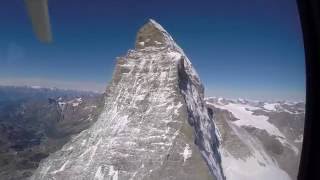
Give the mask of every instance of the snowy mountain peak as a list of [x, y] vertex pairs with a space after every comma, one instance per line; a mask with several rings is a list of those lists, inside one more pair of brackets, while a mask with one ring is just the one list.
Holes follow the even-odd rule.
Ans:
[[150, 20], [138, 31], [135, 50], [129, 50], [128, 54], [118, 59], [112, 79], [106, 90], [104, 107], [97, 121], [88, 129], [77, 135], [60, 150], [51, 155], [40, 164], [32, 179], [36, 180], [43, 179], [68, 179], [73, 180], [86, 179], [90, 180], [103, 179], [135, 180], [182, 179], [188, 180], [199, 179], [207, 180], [211, 179], [226, 180], [221, 165], [221, 156], [219, 151], [220, 139], [219, 133], [212, 118], [208, 113], [204, 99], [204, 88], [199, 77], [188, 58], [164, 28], [153, 20]]
[[153, 19], [149, 19], [149, 20], [146, 24], [141, 27], [137, 34], [135, 48], [138, 49], [143, 49], [147, 47], [168, 47], [166, 46], [172, 47], [175, 45], [174, 41], [168, 32], [158, 23], [154, 20]]

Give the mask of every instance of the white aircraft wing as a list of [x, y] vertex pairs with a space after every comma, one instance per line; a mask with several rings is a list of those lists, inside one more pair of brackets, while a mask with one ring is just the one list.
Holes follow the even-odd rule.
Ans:
[[47, 0], [25, 0], [27, 10], [32, 23], [33, 29], [39, 40], [43, 42], [48, 43], [52, 41], [51, 25], [50, 24], [48, 8], [48, 4]]

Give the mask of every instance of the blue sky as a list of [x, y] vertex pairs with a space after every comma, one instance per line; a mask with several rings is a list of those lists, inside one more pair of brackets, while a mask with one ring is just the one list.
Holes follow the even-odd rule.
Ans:
[[187, 1], [171, 0], [141, 0], [137, 1], [123, 0], [112, 1], [100, 0], [71, 0], [65, 1], [49, 0], [49, 8], [54, 39], [52, 44], [46, 45], [39, 43], [34, 36], [24, 5], [23, 1], [19, 0], [4, 1], [0, 7], [1, 36], [0, 47], [0, 84], [23, 84], [86, 89], [102, 91], [111, 77], [116, 57], [124, 55], [128, 49], [133, 48], [137, 30], [150, 18], [154, 19], [164, 27], [184, 50], [200, 75], [206, 89], [206, 96], [221, 96], [233, 98], [238, 97], [256, 99], [278, 99], [303, 100], [305, 92], [304, 56], [302, 35], [295, 0], [260, 0], [256, 1], [248, 0], [193, 0]]

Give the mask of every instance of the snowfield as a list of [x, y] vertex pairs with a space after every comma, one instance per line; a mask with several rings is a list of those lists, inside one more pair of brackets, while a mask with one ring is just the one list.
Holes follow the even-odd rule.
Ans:
[[250, 110], [255, 110], [260, 109], [249, 105], [239, 104], [230, 103], [226, 105], [215, 105], [216, 107], [221, 109], [225, 109], [229, 111], [239, 120], [235, 122], [238, 126], [252, 126], [257, 128], [266, 130], [269, 134], [284, 138], [284, 135], [280, 132], [278, 128], [269, 122], [267, 121], [268, 117], [260, 115], [253, 115], [253, 112]]

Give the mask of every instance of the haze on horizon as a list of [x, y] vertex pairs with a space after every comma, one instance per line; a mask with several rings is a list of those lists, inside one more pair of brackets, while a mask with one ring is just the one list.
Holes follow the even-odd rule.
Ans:
[[216, 0], [184, 1], [138, 1], [120, 0], [115, 2], [78, 0], [62, 1], [49, 1], [49, 8], [53, 31], [54, 41], [51, 45], [40, 44], [34, 36], [23, 2], [19, 0], [13, 0], [9, 2], [3, 2], [0, 8], [0, 20], [2, 24], [0, 31], [1, 38], [0, 47], [0, 85], [23, 85], [85, 90], [103, 92], [112, 75], [116, 57], [125, 54], [127, 49], [132, 49], [134, 45], [136, 32], [149, 18], [153, 18], [163, 26], [181, 46], [196, 68], [205, 87], [207, 96], [219, 96], [231, 98], [244, 98], [260, 100], [304, 100], [305, 90], [304, 55], [302, 37], [297, 9], [295, 1], [262, 0], [258, 2], [229, 0], [223, 2]]

